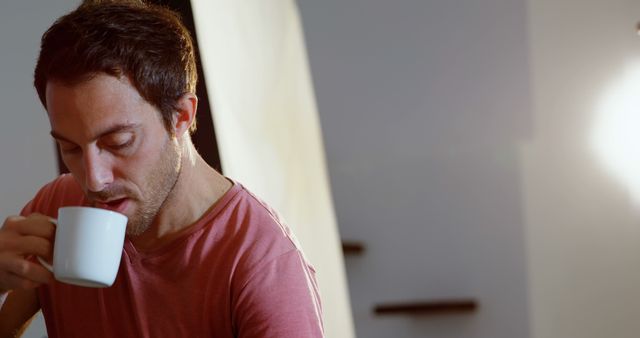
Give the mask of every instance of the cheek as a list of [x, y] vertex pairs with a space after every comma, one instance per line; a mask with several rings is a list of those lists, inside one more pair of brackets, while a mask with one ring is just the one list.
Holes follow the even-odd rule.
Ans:
[[114, 177], [116, 182], [119, 181], [131, 182], [135, 184], [139, 179], [140, 174], [139, 172], [143, 170], [144, 166], [139, 163], [135, 158], [126, 158], [128, 159], [123, 159], [114, 163], [113, 170]]
[[148, 181], [154, 180], [153, 174], [158, 166], [162, 165], [163, 154], [169, 150], [170, 142], [165, 135], [159, 131], [154, 135], [157, 137], [148, 137], [140, 140], [140, 144], [129, 154], [125, 157], [116, 158], [113, 167], [114, 175], [125, 181], [128, 181], [141, 188], [148, 184]]
[[153, 178], [147, 178], [149, 172], [152, 172], [155, 164], [151, 159], [155, 155], [148, 150], [141, 148], [138, 151], [126, 158], [119, 159], [114, 163], [113, 170], [114, 176], [122, 181], [130, 182], [137, 186], [144, 186], [145, 180]]

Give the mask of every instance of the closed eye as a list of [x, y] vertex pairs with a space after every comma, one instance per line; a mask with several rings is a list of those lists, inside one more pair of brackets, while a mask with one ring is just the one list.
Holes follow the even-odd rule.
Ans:
[[134, 139], [132, 138], [127, 141], [123, 143], [117, 144], [112, 144], [108, 145], [108, 147], [114, 150], [122, 150], [127, 148], [133, 144]]

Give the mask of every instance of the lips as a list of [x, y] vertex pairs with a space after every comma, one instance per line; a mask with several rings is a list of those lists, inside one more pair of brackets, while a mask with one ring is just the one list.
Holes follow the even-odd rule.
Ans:
[[129, 199], [127, 198], [121, 198], [117, 199], [113, 199], [108, 201], [95, 201], [95, 207], [114, 211], [118, 212], [123, 213], [126, 208], [128, 204]]

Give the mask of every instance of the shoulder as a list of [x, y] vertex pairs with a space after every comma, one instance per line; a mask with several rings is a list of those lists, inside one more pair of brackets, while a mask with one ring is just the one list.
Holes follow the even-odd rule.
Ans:
[[220, 239], [235, 253], [238, 268], [248, 273], [253, 270], [257, 269], [262, 265], [288, 253], [295, 252], [301, 252], [297, 239], [288, 226], [282, 216], [261, 199], [241, 185], [236, 183], [233, 189], [233, 196], [227, 203], [217, 220], [224, 230]]
[[36, 212], [44, 214], [53, 217], [57, 217], [57, 209], [63, 206], [74, 205], [81, 205], [84, 201], [84, 194], [80, 186], [70, 174], [63, 174], [45, 185], [38, 191], [34, 197], [23, 209], [21, 215], [27, 215]]
[[258, 244], [263, 243], [279, 254], [299, 248], [298, 242], [282, 216], [265, 202], [243, 186], [239, 185], [239, 190], [235, 196], [235, 201], [231, 207], [237, 216], [234, 226], [242, 234], [245, 241], [253, 242], [254, 241]]

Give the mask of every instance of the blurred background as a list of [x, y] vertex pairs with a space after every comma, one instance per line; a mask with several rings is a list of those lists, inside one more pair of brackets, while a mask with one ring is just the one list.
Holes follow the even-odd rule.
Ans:
[[[323, 137], [340, 237], [365, 249], [344, 259], [356, 337], [529, 338], [634, 338], [640, 330], [640, 217], [635, 180], [640, 176], [636, 130], [640, 125], [640, 40], [636, 27], [640, 17], [640, 2], [625, 0], [347, 0], [298, 0]], [[31, 83], [41, 34], [59, 16], [77, 6], [78, 0], [4, 1], [0, 6], [0, 152], [2, 156], [0, 182], [0, 215], [14, 215], [41, 185], [57, 176], [57, 165], [47, 119]], [[409, 311], [381, 314], [374, 311], [378, 306], [417, 304], [427, 309], [435, 303], [461, 301], [475, 305], [456, 312]], [[45, 336], [40, 318], [27, 333], [30, 338]]]

